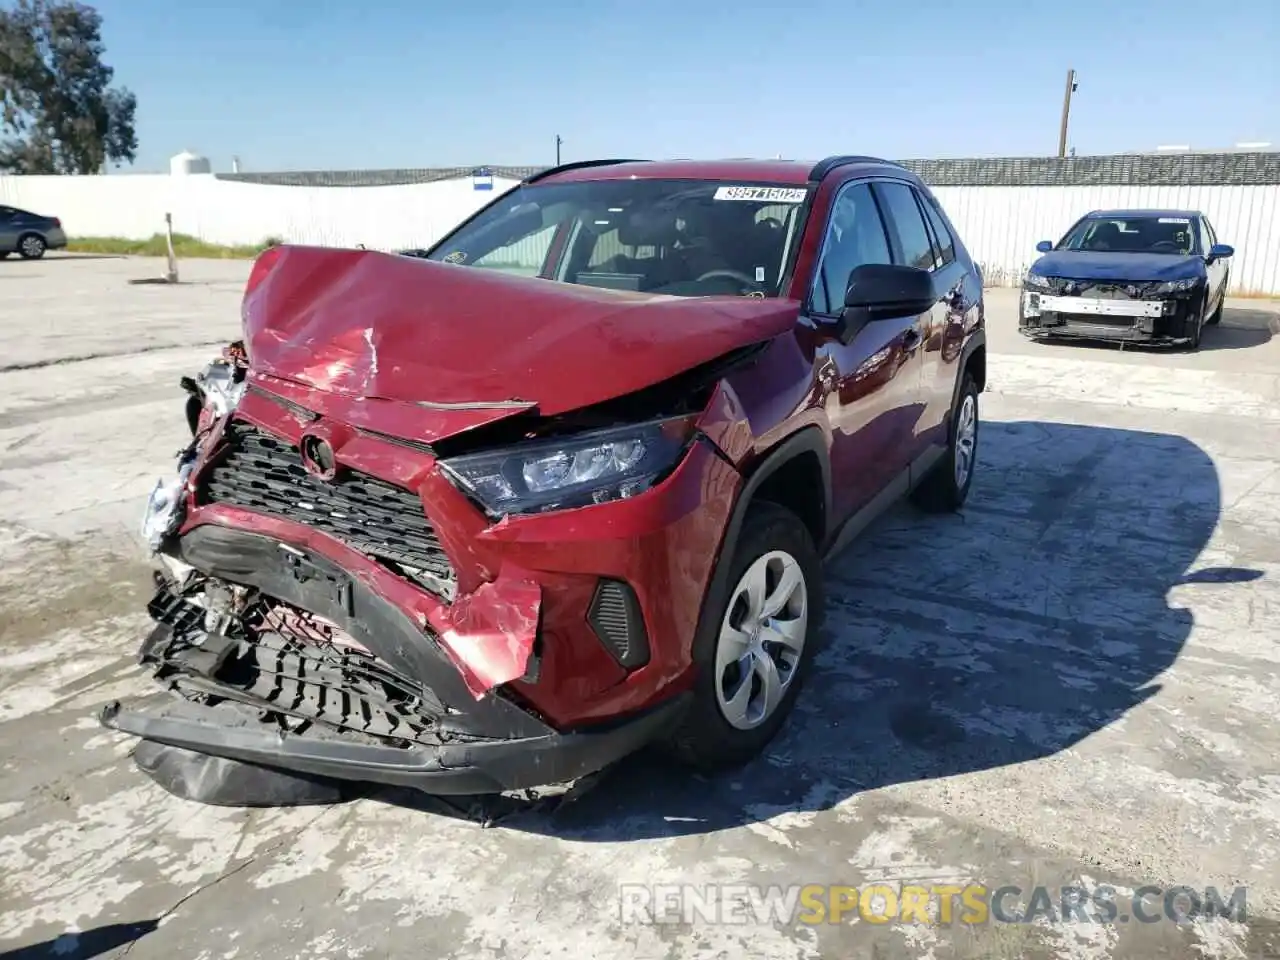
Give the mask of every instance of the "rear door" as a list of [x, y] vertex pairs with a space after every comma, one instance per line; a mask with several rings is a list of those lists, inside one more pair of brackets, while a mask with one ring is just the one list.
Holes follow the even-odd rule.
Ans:
[[0, 252], [12, 252], [16, 249], [18, 234], [16, 219], [17, 211], [10, 207], [0, 205]]

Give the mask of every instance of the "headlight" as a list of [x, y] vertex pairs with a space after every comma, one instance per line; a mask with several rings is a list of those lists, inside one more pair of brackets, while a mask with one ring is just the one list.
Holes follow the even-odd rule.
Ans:
[[1178, 293], [1187, 291], [1196, 287], [1200, 282], [1200, 278], [1192, 278], [1164, 282], [1157, 284], [1153, 289], [1154, 295], [1161, 295]]
[[1049, 278], [1038, 274], [1028, 273], [1025, 277], [1023, 282], [1025, 287], [1040, 290], [1048, 290], [1051, 286]]
[[490, 514], [533, 513], [591, 505], [632, 496], [647, 490], [668, 473], [681, 456], [690, 434], [691, 420], [683, 417], [591, 432], [489, 452], [460, 456], [439, 462], [442, 469], [460, 488], [474, 497]]

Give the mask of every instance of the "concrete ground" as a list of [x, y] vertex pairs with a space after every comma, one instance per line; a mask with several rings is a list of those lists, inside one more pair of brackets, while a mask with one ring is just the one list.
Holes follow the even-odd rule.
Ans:
[[[1280, 303], [1233, 302], [1196, 356], [1031, 344], [1016, 336], [1011, 291], [990, 291], [991, 391], [984, 396], [979, 477], [963, 515], [933, 519], [896, 509], [830, 567], [827, 647], [794, 719], [766, 757], [734, 777], [704, 783], [637, 757], [571, 805], [522, 813], [490, 829], [401, 794], [332, 807], [256, 811], [198, 806], [166, 795], [131, 765], [129, 741], [99, 729], [94, 714], [103, 702], [150, 691], [131, 661], [145, 623], [147, 564], [133, 533], [144, 495], [185, 438], [178, 381], [235, 334], [246, 264], [183, 262], [180, 287], [127, 286], [127, 279], [160, 275], [155, 261], [55, 257], [0, 264], [0, 868], [0, 958], [95, 957], [308, 960], [355, 957], [562, 958], [1045, 958], [1079, 960], [1280, 956], [1280, 463]], [[708, 922], [703, 914], [646, 924], [620, 914], [623, 884], [849, 884], [887, 883], [1017, 885], [1025, 906], [1035, 885], [1113, 885], [1125, 917], [1138, 887], [1247, 888], [1248, 921], [992, 923], [978, 926]]]

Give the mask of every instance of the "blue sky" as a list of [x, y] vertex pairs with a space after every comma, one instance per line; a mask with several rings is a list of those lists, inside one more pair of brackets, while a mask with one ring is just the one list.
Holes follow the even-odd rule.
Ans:
[[558, 132], [565, 160], [596, 156], [686, 157], [776, 156], [811, 158], [839, 152], [873, 153], [896, 159], [942, 156], [1040, 155], [1055, 152], [1066, 69], [1079, 72], [1069, 142], [1083, 155], [1176, 144], [1215, 147], [1246, 140], [1280, 140], [1280, 4], [1275, 0], [898, 0], [813, 0], [792, 4], [674, 0], [447, 3], [436, 0], [224, 0], [206, 4], [167, 0], [89, 0], [103, 13], [107, 60], [138, 97], [139, 170], [163, 170], [170, 155], [188, 147], [211, 158], [215, 170], [228, 170], [235, 154], [246, 170], [551, 163]]

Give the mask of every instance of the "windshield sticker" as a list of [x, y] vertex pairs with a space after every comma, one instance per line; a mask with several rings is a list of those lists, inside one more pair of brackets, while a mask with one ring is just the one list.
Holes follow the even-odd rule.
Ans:
[[1157, 221], [1162, 224], [1171, 224], [1190, 225], [1190, 220], [1187, 218], [1178, 218], [1162, 217]]
[[728, 200], [799, 204], [804, 202], [807, 191], [803, 188], [788, 188], [753, 186], [722, 186], [716, 189], [714, 200]]
[[443, 258], [443, 262], [453, 264], [461, 264], [465, 262], [467, 258], [467, 254], [462, 251], [456, 251], [449, 254]]

